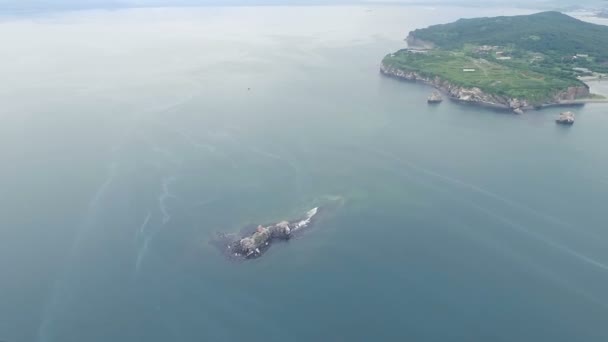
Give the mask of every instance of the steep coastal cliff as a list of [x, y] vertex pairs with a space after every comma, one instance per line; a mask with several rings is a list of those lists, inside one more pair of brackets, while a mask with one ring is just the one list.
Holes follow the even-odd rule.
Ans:
[[540, 103], [531, 104], [527, 99], [509, 97], [492, 94], [483, 91], [477, 87], [464, 87], [452, 84], [448, 81], [442, 79], [438, 76], [425, 76], [418, 72], [408, 71], [381, 63], [380, 72], [384, 75], [404, 80], [422, 82], [432, 86], [442, 91], [453, 100], [496, 108], [515, 110], [523, 110], [550, 105], [558, 105], [565, 101], [570, 101], [591, 96], [587, 85], [569, 87], [561, 91], [557, 92]]

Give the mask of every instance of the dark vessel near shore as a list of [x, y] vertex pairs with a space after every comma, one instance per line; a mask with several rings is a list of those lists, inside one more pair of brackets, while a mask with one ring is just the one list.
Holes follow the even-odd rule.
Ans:
[[240, 235], [219, 233], [214, 243], [229, 257], [235, 259], [251, 259], [259, 257], [265, 253], [274, 242], [290, 240], [295, 234], [312, 225], [319, 211], [319, 207], [315, 207], [307, 212], [303, 218], [293, 221], [283, 221], [267, 225], [258, 225], [254, 232]]

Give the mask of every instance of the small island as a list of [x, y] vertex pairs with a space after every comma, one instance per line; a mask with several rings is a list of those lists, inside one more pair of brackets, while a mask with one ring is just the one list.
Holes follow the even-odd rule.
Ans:
[[262, 256], [271, 246], [274, 242], [290, 240], [292, 237], [311, 225], [319, 211], [319, 207], [315, 207], [307, 212], [303, 218], [292, 221], [283, 221], [276, 223], [264, 225], [259, 225], [251, 231], [246, 231], [240, 235], [220, 233], [211, 243], [215, 245], [228, 257], [232, 259], [253, 259]]
[[606, 100], [600, 96], [591, 94], [588, 86], [580, 79], [592, 77], [600, 78], [608, 74], [608, 27], [584, 22], [558, 12], [542, 12], [537, 14], [505, 17], [462, 19], [449, 24], [437, 25], [410, 32], [406, 40], [409, 47], [388, 55], [383, 59], [380, 70], [385, 75], [402, 79], [422, 82], [433, 86], [445, 94], [451, 99], [463, 102], [505, 109], [521, 114], [524, 110], [537, 109], [547, 106], [583, 104], [587, 101], [601, 102]]

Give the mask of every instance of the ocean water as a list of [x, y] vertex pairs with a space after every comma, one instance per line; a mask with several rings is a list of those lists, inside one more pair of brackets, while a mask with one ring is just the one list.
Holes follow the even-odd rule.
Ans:
[[[241, 341], [608, 341], [608, 150], [608, 105], [595, 104], [574, 108], [578, 121], [570, 128], [553, 123], [561, 109], [554, 108], [519, 116], [450, 103], [430, 107], [425, 103], [431, 88], [382, 77], [377, 71], [383, 55], [405, 46], [402, 38], [412, 29], [465, 17], [526, 13], [522, 10], [418, 7], [244, 7], [65, 12], [15, 18], [4, 17], [0, 23], [0, 276], [0, 339], [8, 342]], [[296, 218], [315, 205], [331, 207], [310, 231], [291, 243], [274, 245], [262, 259], [231, 264], [208, 243], [216, 232], [238, 232], [244, 225]]]

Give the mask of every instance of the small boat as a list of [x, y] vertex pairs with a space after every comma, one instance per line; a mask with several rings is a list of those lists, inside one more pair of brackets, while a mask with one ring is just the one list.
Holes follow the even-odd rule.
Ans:
[[562, 112], [556, 121], [556, 123], [564, 125], [571, 125], [574, 123], [575, 119], [574, 113], [573, 113], [569, 111], [567, 112]]
[[436, 91], [434, 91], [427, 99], [427, 103], [432, 104], [438, 104], [442, 102], [443, 100], [443, 99], [440, 93]]

